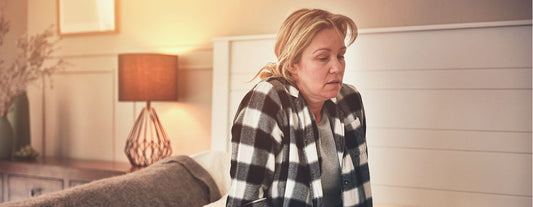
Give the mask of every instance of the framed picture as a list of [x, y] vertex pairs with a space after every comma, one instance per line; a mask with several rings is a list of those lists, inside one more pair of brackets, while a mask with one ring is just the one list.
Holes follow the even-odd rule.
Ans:
[[101, 33], [114, 33], [118, 32], [118, 28], [117, 13], [118, 9], [117, 0], [57, 0], [57, 25], [59, 35], [69, 35]]

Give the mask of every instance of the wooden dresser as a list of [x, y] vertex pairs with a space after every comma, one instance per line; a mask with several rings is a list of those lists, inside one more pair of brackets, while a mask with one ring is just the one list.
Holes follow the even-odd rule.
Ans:
[[0, 160], [0, 202], [21, 200], [27, 198], [68, 188], [95, 180], [124, 174], [129, 172], [131, 167], [129, 163], [121, 162], [60, 159], [48, 158], [43, 160], [27, 161], [16, 161]]

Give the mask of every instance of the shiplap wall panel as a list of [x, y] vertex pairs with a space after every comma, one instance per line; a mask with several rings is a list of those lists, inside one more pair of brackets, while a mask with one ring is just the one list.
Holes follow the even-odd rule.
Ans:
[[274, 53], [274, 39], [260, 39], [262, 40], [246, 41], [236, 41], [231, 43], [231, 53], [240, 55], [231, 56], [231, 70], [230, 70], [232, 74], [243, 73], [248, 73], [252, 70], [256, 72], [261, 68], [268, 62], [277, 62]]
[[502, 27], [455, 29], [423, 31], [414, 31], [368, 34], [362, 33], [347, 55], [347, 68], [358, 70], [372, 70], [389, 69], [400, 70], [458, 68], [498, 68], [521, 67], [531, 67], [531, 34], [531, 26], [517, 26], [515, 27]]
[[369, 90], [364, 92], [363, 99], [368, 118], [367, 122], [368, 126], [377, 127], [416, 128], [437, 129], [480, 130], [505, 131], [531, 131], [531, 90]]
[[[347, 64], [344, 81], [356, 86], [361, 92], [367, 113], [369, 157], [375, 202], [377, 206], [472, 206], [531, 206], [531, 21], [517, 23], [497, 23], [466, 26], [462, 25], [431, 26], [427, 27], [362, 30], [355, 44], [349, 48], [346, 55]], [[235, 111], [243, 96], [257, 81], [248, 82], [258, 69], [273, 57], [273, 36], [267, 41], [264, 36], [223, 38], [215, 40], [215, 45], [224, 42], [230, 46], [226, 53], [215, 53], [215, 58], [229, 59], [227, 70], [221, 72], [229, 75], [228, 110], [228, 117], [213, 117], [213, 122], [220, 118], [229, 123], [223, 131], [228, 134]], [[213, 136], [213, 140], [225, 139], [227, 145], [229, 137]], [[215, 64], [215, 72], [220, 68]], [[214, 97], [213, 104], [218, 101]]]
[[399, 148], [378, 148], [369, 149], [369, 162], [372, 172], [372, 180], [374, 185], [384, 185], [439, 189], [446, 190], [522, 196], [527, 196], [531, 195], [531, 155], [527, 154], [494, 153], [488, 152], [468, 152], [464, 151], [409, 149]]
[[531, 154], [532, 136], [532, 132], [485, 131], [463, 130], [447, 130], [425, 129], [389, 128], [381, 128], [369, 127], [367, 131], [368, 143], [369, 147], [393, 147], [398, 148], [421, 149], [453, 150], [458, 151], [503, 152], [525, 154]]
[[417, 89], [421, 88], [428, 89], [531, 89], [531, 68], [503, 68], [501, 69], [462, 69], [464, 70], [452, 69], [422, 70], [400, 71], [395, 70], [375, 71], [368, 70], [366, 71], [346, 71], [344, 79], [348, 82], [356, 83], [360, 90], [365, 89]]
[[255, 84], [259, 82], [258, 78], [252, 80], [252, 77], [256, 76], [255, 75], [255, 73], [236, 73], [232, 75], [232, 79], [230, 89], [233, 91], [239, 91], [239, 90], [243, 91], [247, 91], [252, 88]]
[[[346, 69], [344, 80], [347, 82], [356, 84], [359, 90], [368, 89], [417, 89], [421, 88], [428, 89], [530, 89], [532, 73], [530, 68], [505, 68], [503, 69], [492, 69], [488, 70], [474, 69], [454, 70], [450, 69], [428, 70], [398, 71], [394, 70], [376, 71], [355, 71]], [[257, 79], [250, 81], [256, 73], [233, 73], [230, 90], [247, 90], [257, 83]]]
[[500, 207], [531, 206], [531, 197], [527, 196], [512, 196], [508, 195], [486, 194], [473, 192], [455, 191], [441, 190], [433, 188], [412, 188], [389, 186], [376, 186], [376, 185], [371, 188], [374, 195], [374, 199], [379, 201], [384, 204], [383, 206], [406, 207], [425, 206], [434, 207], [484, 207], [491, 206]]

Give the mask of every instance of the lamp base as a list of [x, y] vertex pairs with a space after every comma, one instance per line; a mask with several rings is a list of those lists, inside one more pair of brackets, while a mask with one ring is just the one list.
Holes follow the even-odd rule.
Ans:
[[147, 102], [147, 106], [143, 108], [132, 129], [128, 137], [125, 148], [125, 152], [131, 164], [135, 167], [145, 167], [159, 160], [170, 156], [172, 152], [170, 141], [161, 124], [154, 108], [150, 107], [150, 102]]

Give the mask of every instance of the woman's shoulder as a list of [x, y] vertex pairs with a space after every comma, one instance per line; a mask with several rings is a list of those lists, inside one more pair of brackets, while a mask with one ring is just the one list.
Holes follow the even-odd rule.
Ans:
[[266, 94], [274, 92], [277, 94], [282, 93], [289, 93], [291, 87], [292, 87], [289, 82], [282, 78], [276, 77], [271, 77], [260, 81], [250, 90], [256, 92], [261, 92], [265, 94]]
[[337, 103], [341, 109], [346, 110], [344, 111], [354, 112], [359, 110], [362, 109], [362, 105], [363, 105], [361, 96], [359, 92], [353, 85], [347, 84], [343, 84], [343, 86], [340, 91], [336, 98], [337, 99]]
[[246, 93], [246, 95], [242, 99], [238, 111], [240, 111], [246, 108], [265, 109], [265, 113], [269, 113], [274, 112], [280, 110], [286, 106], [290, 104], [289, 92], [286, 92], [284, 81], [282, 80], [268, 78], [263, 80], [258, 83]]
[[285, 105], [289, 103], [291, 99], [289, 98], [290, 90], [290, 84], [281, 78], [269, 78], [262, 80], [253, 86], [246, 94], [243, 98], [241, 102], [241, 106], [248, 104], [268, 104]]

